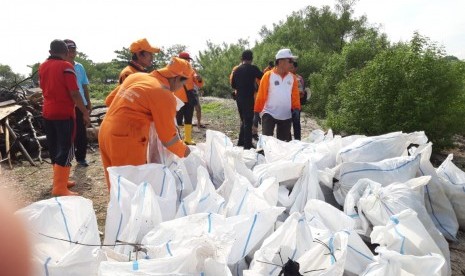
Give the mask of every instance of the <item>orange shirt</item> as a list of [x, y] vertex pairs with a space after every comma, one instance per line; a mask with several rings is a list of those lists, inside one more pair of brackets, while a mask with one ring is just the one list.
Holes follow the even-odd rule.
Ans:
[[189, 102], [188, 101], [186, 91], [193, 90], [195, 86], [199, 88], [203, 87], [203, 80], [198, 81], [200, 80], [197, 79], [198, 75], [196, 71], [193, 68], [193, 72], [191, 76], [186, 80], [185, 85], [184, 83], [185, 88], [183, 87], [177, 90], [174, 94], [181, 100], [185, 103]]
[[114, 99], [105, 116], [105, 121], [113, 123], [117, 123], [120, 121], [130, 121], [132, 125], [137, 126], [133, 131], [137, 131], [149, 133], [150, 124], [153, 120], [159, 138], [163, 145], [169, 150], [178, 156], [183, 157], [187, 146], [183, 143], [179, 137], [175, 122], [176, 110], [176, 100], [172, 92], [168, 90], [169, 85], [165, 78], [156, 75], [156, 70], [152, 73], [135, 73], [129, 76], [116, 90]]

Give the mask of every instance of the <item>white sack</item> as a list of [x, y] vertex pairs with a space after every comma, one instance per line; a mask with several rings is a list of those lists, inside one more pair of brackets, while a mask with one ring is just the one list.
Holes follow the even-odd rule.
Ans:
[[[417, 214], [418, 218], [425, 227], [430, 235], [442, 252], [444, 257], [448, 262], [450, 254], [448, 244], [443, 235], [436, 228], [423, 204], [422, 195], [417, 190], [421, 190], [421, 187], [429, 183], [430, 177], [426, 176], [412, 179], [404, 183], [393, 183], [383, 188], [380, 183], [375, 182], [368, 179], [362, 179], [354, 187], [359, 185], [366, 188], [359, 200], [357, 205], [358, 209], [358, 214], [362, 220], [368, 219], [373, 226], [385, 226], [389, 221], [391, 216], [399, 213], [407, 209], [413, 209]], [[351, 203], [347, 202], [344, 209], [351, 214], [355, 214], [351, 209]], [[369, 229], [362, 229], [368, 235]]]
[[[34, 246], [32, 251], [33, 275], [46, 275], [53, 276], [70, 275], [74, 276], [87, 275], [97, 275], [97, 271], [100, 261], [105, 259], [99, 248], [100, 240], [97, 223], [92, 201], [79, 196], [65, 196], [63, 197], [55, 197], [45, 200], [39, 201], [17, 211], [16, 214], [22, 217], [31, 233], [32, 243]], [[86, 246], [68, 242], [66, 241], [78, 242], [84, 244], [96, 245], [94, 246]]]
[[337, 201], [340, 205], [343, 205], [346, 195], [355, 183], [362, 178], [367, 178], [382, 184], [384, 185], [388, 185], [394, 182], [404, 182], [415, 177], [416, 174], [420, 165], [420, 156], [411, 156], [407, 157], [399, 157], [390, 159], [386, 159], [379, 162], [351, 162], [343, 163], [337, 168], [335, 177], [340, 181], [334, 185], [334, 194]]
[[303, 170], [302, 175], [298, 180], [294, 186], [290, 194], [288, 189], [284, 186], [279, 186], [279, 201], [282, 206], [287, 207], [291, 214], [294, 212], [303, 212], [306, 204], [309, 199], [318, 199], [324, 201], [325, 199], [318, 180], [318, 172], [316, 166], [311, 161], [307, 161]]
[[465, 229], [465, 172], [460, 169], [452, 162], [453, 157], [450, 153], [446, 159], [437, 169], [437, 174], [443, 181], [444, 186], [443, 186], [447, 196], [451, 202], [461, 229]]
[[118, 239], [127, 242], [135, 242], [135, 240], [130, 241], [121, 239], [124, 232], [124, 237], [134, 239], [144, 234], [155, 225], [162, 221], [174, 218], [176, 210], [176, 204], [177, 196], [176, 192], [175, 181], [171, 173], [166, 166], [158, 164], [145, 164], [147, 165], [112, 167], [108, 168], [111, 186], [110, 191], [110, 199], [108, 207], [105, 228], [105, 244], [114, 244]]
[[360, 275], [367, 276], [393, 276], [391, 275], [407, 276], [420, 275], [437, 276], [441, 275], [441, 267], [443, 266], [444, 260], [441, 255], [433, 254], [430, 256], [421, 256], [421, 257], [409, 255], [403, 255], [397, 252], [389, 250], [385, 248], [379, 247], [374, 250], [380, 254], [374, 257], [376, 261], [367, 267], [366, 270]]
[[281, 268], [275, 265], [271, 265], [268, 263], [276, 264], [282, 266], [281, 259], [285, 262], [289, 259], [296, 260], [300, 257], [313, 246], [313, 240], [310, 227], [305, 221], [305, 217], [301, 214], [296, 212], [286, 219], [286, 221], [270, 236], [265, 239], [259, 250], [255, 252], [253, 261], [250, 266], [250, 270], [256, 271], [260, 275], [278, 275], [281, 270]]
[[338, 164], [346, 162], [377, 162], [386, 159], [398, 157], [407, 154], [407, 148], [411, 143], [419, 145], [426, 144], [428, 140], [424, 132], [405, 133], [399, 132], [394, 132], [382, 135], [363, 138], [358, 139], [349, 145], [340, 150], [337, 155], [337, 162]]
[[225, 205], [225, 199], [217, 193], [209, 177], [208, 171], [202, 167], [198, 167], [197, 179], [197, 186], [194, 192], [193, 192], [182, 200], [175, 218], [177, 218], [197, 213], [222, 213]]
[[206, 141], [205, 162], [206, 160], [208, 170], [211, 176], [211, 179], [216, 188], [222, 184], [224, 180], [224, 174], [225, 150], [233, 148], [233, 145], [229, 137], [228, 137], [223, 133], [207, 129], [206, 134]]
[[436, 172], [436, 170], [433, 166], [430, 161], [432, 150], [432, 143], [427, 144], [419, 147], [415, 153], [421, 157], [420, 167], [417, 172], [418, 176], [429, 175], [432, 177], [425, 189], [425, 205], [427, 210], [436, 226], [446, 239], [456, 241], [456, 236], [459, 226], [454, 210], [450, 201], [446, 195], [443, 188], [444, 185]]
[[227, 266], [205, 256], [205, 249], [200, 247], [201, 248], [196, 248], [192, 251], [185, 251], [175, 256], [155, 259], [141, 259], [129, 262], [112, 262], [108, 261], [102, 262], [99, 268], [99, 276], [127, 276], [138, 275], [155, 276], [178, 275], [199, 275], [210, 276], [223, 275], [227, 276], [232, 275]]
[[[354, 220], [336, 208], [322, 201], [314, 199], [308, 200], [308, 202], [304, 210], [306, 219], [312, 228], [312, 233], [314, 238], [320, 238], [326, 236], [331, 236], [338, 232], [342, 232], [347, 233], [348, 237], [347, 259], [344, 266], [344, 269], [352, 273], [359, 274], [365, 270], [366, 266], [373, 261], [373, 254], [363, 241], [354, 228], [355, 224]], [[321, 229], [319, 230], [323, 234], [317, 235], [313, 230], [313, 228]]]
[[[429, 234], [413, 210], [409, 209], [405, 209], [399, 213], [392, 216], [386, 226], [375, 226], [370, 236], [372, 244], [378, 244], [382, 247], [398, 252], [403, 255], [425, 256], [434, 253], [444, 257], [443, 254]], [[442, 275], [450, 275], [450, 265], [445, 261], [442, 270]]]
[[254, 188], [248, 180], [243, 176], [237, 174], [233, 186], [228, 202], [225, 209], [225, 213], [227, 217], [240, 215], [253, 214], [257, 212], [277, 205], [278, 199], [278, 183], [274, 177], [271, 177], [264, 180], [258, 188]]

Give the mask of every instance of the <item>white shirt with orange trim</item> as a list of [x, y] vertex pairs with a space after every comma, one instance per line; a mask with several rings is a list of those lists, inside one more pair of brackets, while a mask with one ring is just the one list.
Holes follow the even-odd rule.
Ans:
[[286, 120], [292, 118], [291, 110], [292, 108], [292, 91], [294, 83], [295, 78], [293, 74], [289, 73], [283, 78], [278, 74], [272, 72], [270, 76], [269, 81], [268, 98], [263, 109], [263, 113], [268, 113], [274, 118], [278, 120]]

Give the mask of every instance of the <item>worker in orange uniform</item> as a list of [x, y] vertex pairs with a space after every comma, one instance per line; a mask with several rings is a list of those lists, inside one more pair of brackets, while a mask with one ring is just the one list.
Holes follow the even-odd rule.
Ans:
[[99, 143], [104, 170], [107, 180], [108, 189], [110, 186], [107, 169], [111, 166], [134, 165], [141, 165], [146, 163], [150, 125], [153, 121], [159, 140], [168, 150], [180, 157], [185, 157], [189, 155], [190, 151], [187, 145], [183, 143], [179, 136], [175, 122], [176, 110], [176, 99], [173, 92], [181, 88], [187, 79], [193, 74], [190, 64], [186, 61], [177, 57], [173, 57], [168, 65], [164, 68], [147, 73], [133, 73], [120, 85], [101, 125], [99, 133]]
[[[159, 48], [151, 46], [147, 39], [143, 38], [136, 41], [131, 44], [129, 49], [132, 55], [131, 59], [126, 67], [120, 72], [119, 79], [119, 85], [121, 85], [128, 76], [134, 73], [139, 72], [147, 72], [147, 68], [151, 66], [153, 62], [154, 54], [160, 52]], [[105, 102], [106, 106], [110, 106], [110, 105], [113, 100], [116, 93], [117, 88], [107, 96]]]
[[[184, 125], [184, 142], [188, 145], [195, 145], [195, 143], [192, 139], [192, 122], [194, 110], [195, 106], [199, 104], [196, 94], [195, 85], [200, 89], [203, 85], [203, 81], [200, 75], [198, 75], [196, 71], [192, 69], [192, 74], [188, 78], [185, 84], [180, 89], [175, 92], [175, 94], [184, 104], [181, 108], [176, 115], [176, 119], [178, 126]], [[192, 60], [190, 56], [187, 52], [181, 52], [178, 56], [188, 62]]]
[[298, 87], [298, 81], [295, 75], [290, 72], [291, 65], [293, 65], [294, 59], [298, 57], [293, 55], [290, 49], [280, 49], [276, 55], [275, 60], [276, 67], [266, 72], [262, 78], [259, 87], [254, 107], [255, 114], [254, 116], [257, 120], [261, 112], [262, 130], [262, 135], [273, 136], [275, 127], [277, 130], [277, 139], [284, 141], [289, 141], [292, 121], [292, 114], [296, 112], [300, 112], [301, 107], [300, 102], [300, 97]]

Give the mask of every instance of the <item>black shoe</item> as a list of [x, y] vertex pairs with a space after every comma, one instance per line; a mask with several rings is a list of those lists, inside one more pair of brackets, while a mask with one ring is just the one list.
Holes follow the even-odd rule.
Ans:
[[77, 161], [78, 165], [79, 166], [84, 167], [88, 167], [89, 165], [87, 161], [85, 160], [81, 160], [83, 161]]

